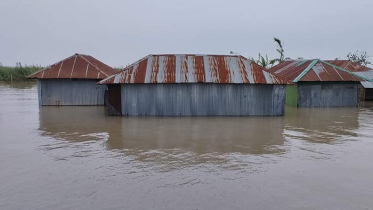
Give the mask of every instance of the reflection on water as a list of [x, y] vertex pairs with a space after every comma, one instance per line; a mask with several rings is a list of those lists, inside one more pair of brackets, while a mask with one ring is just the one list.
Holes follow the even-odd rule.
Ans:
[[39, 129], [42, 135], [51, 136], [57, 139], [68, 140], [74, 142], [78, 142], [92, 140], [100, 140], [100, 134], [107, 132], [107, 127], [114, 126], [110, 124], [106, 117], [103, 115], [104, 109], [103, 107], [95, 106], [87, 106], [83, 107], [79, 106], [64, 106], [60, 107], [56, 106], [44, 106], [40, 107], [39, 114], [39, 120], [40, 124]]
[[372, 156], [373, 146], [373, 103], [363, 103], [361, 108], [305, 109], [286, 108], [286, 115], [282, 117], [187, 117], [183, 118], [157, 117], [105, 117], [103, 107], [38, 107], [36, 84], [8, 83], [0, 85], [0, 204], [0, 210], [17, 209], [187, 209], [357, 209], [371, 209], [373, 191], [371, 187], [373, 174]]
[[[78, 142], [97, 140], [105, 140], [105, 148], [132, 156], [138, 161], [149, 162], [155, 162], [164, 170], [171, 170], [180, 167], [187, 167], [201, 163], [224, 164], [232, 162], [230, 154], [256, 154], [260, 155], [282, 153], [286, 150], [280, 146], [284, 144], [283, 130], [284, 126], [283, 117], [212, 117], [196, 118], [185, 117], [181, 118], [167, 117], [132, 117], [128, 118], [103, 116], [103, 107], [41, 107], [39, 112], [40, 128], [41, 135], [50, 136], [56, 139]], [[43, 145], [43, 149], [53, 149], [71, 145], [58, 143], [50, 145]], [[241, 164], [237, 164], [235, 169], [240, 169]]]
[[302, 108], [298, 109], [291, 107], [287, 107], [285, 119], [286, 125], [286, 136], [294, 138], [301, 139], [313, 142], [328, 143], [328, 144], [337, 143], [341, 143], [341, 142], [345, 136], [357, 136], [356, 130], [359, 126], [358, 118], [359, 114], [359, 108], [324, 108], [320, 109], [316, 108]]
[[24, 82], [6, 82], [0, 81], [0, 86], [3, 88], [22, 89], [26, 89], [24, 90], [30, 89], [36, 86], [36, 81], [34, 80], [28, 80]]
[[42, 107], [39, 112], [40, 116], [40, 129], [43, 135], [48, 135], [58, 138], [74, 141], [92, 140], [92, 138], [107, 134], [107, 149], [130, 150], [137, 150], [146, 151], [161, 149], [181, 149], [200, 154], [212, 152], [219, 153], [236, 153], [263, 154], [281, 152], [275, 147], [284, 144], [284, 139], [282, 135], [284, 127], [283, 118], [279, 117], [256, 117], [234, 118], [226, 117], [222, 118], [218, 117], [210, 118], [190, 118], [134, 117], [132, 118], [108, 117], [103, 116], [103, 107]]

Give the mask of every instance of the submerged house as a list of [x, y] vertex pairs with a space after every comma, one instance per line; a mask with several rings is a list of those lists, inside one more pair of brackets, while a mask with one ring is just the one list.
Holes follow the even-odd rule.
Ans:
[[[327, 61], [337, 66], [341, 67], [357, 74], [371, 80], [373, 79], [373, 69], [370, 68], [355, 62], [353, 62], [349, 60], [334, 60], [330, 61]], [[365, 100], [373, 100], [373, 82], [363, 81], [362, 81], [359, 89], [360, 99], [360, 100], [364, 101]]]
[[96, 83], [100, 80], [104, 79], [118, 72], [117, 71], [89, 55], [75, 54], [27, 77], [30, 78], [37, 79], [37, 84], [39, 104], [40, 106], [53, 105], [104, 105], [104, 95], [106, 86], [97, 85]]
[[355, 73], [363, 77], [370, 79], [372, 81], [367, 81], [361, 82], [360, 96], [361, 100], [370, 101], [372, 101], [373, 99], [373, 70], [369, 70], [371, 71], [367, 71], [355, 72]]
[[326, 61], [315, 59], [317, 60], [299, 60], [285, 61], [269, 69], [270, 72], [281, 78], [294, 83], [287, 86], [286, 97], [286, 104], [299, 107], [352, 107], [359, 106], [359, 88], [360, 82], [369, 80], [369, 79], [336, 65]]
[[106, 106], [108, 115], [115, 115], [134, 116], [141, 115], [164, 116], [236, 116], [259, 115], [284, 115], [285, 92], [286, 82], [266, 71], [259, 65], [241, 56], [235, 55], [201, 55], [169, 54], [167, 55], [150, 55], [126, 67], [119, 73], [101, 81], [98, 83], [107, 85], [108, 89]]

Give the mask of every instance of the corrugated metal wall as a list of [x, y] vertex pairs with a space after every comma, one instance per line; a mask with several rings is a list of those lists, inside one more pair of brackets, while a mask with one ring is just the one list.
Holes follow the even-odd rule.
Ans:
[[60, 79], [44, 79], [42, 80], [38, 80], [39, 104], [43, 106], [48, 105], [104, 105], [104, 93], [107, 85], [96, 85], [97, 80], [82, 80]]
[[39, 106], [42, 106], [41, 93], [41, 80], [38, 79], [37, 82], [37, 86], [38, 98], [38, 102]]
[[345, 82], [318, 82], [316, 83], [298, 83], [298, 107], [354, 107], [359, 106], [359, 83]]
[[367, 100], [372, 101], [373, 99], [373, 88], [368, 88], [366, 89], [365, 90], [365, 100], [366, 100], [369, 101]]
[[119, 84], [109, 84], [108, 87], [108, 89], [105, 94], [106, 101], [105, 106], [105, 110], [107, 115], [112, 116], [121, 116], [122, 114], [121, 94], [121, 85]]
[[127, 115], [131, 116], [142, 115], [175, 116], [233, 116], [256, 115], [284, 115], [285, 93], [285, 85], [263, 85], [241, 84], [204, 84], [122, 84], [122, 115]]
[[298, 93], [298, 89], [297, 85], [287, 85], [286, 88], [286, 97], [285, 104], [287, 105], [296, 107], [297, 105]]

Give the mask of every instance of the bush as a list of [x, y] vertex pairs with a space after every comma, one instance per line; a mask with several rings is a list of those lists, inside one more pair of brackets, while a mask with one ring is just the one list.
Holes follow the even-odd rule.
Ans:
[[12, 67], [0, 66], [0, 81], [11, 81], [9, 80], [18, 81], [22, 81], [27, 79], [26, 77], [33, 73], [42, 69], [42, 67], [40, 66], [23, 66], [19, 63], [17, 63], [16, 67]]

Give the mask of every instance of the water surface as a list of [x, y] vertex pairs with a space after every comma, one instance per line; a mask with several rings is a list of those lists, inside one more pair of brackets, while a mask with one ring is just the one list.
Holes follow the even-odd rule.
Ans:
[[36, 87], [34, 83], [1, 83], [0, 91], [0, 209], [88, 209], [285, 209], [373, 209], [373, 125], [373, 103], [365, 103], [359, 108], [305, 109], [287, 108], [284, 117], [185, 117], [181, 118], [159, 117], [106, 117], [102, 107], [38, 107]]

